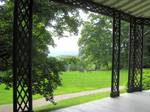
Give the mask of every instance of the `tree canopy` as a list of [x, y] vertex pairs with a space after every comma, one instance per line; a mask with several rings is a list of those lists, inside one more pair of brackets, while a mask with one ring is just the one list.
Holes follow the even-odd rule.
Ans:
[[[48, 0], [40, 1], [42, 0], [34, 0], [33, 7], [33, 37], [32, 60], [32, 64], [33, 81], [32, 85], [33, 89], [33, 94], [40, 94], [44, 96], [45, 97], [53, 97], [53, 90], [57, 88], [58, 85], [61, 85], [60, 73], [62, 70], [62, 66], [61, 62], [56, 59], [57, 58], [48, 57], [49, 52], [48, 47], [48, 45], [55, 46], [55, 44], [53, 38], [58, 37], [60, 38], [63, 37], [64, 32], [68, 31], [69, 32], [75, 34], [79, 33], [78, 32], [78, 28], [82, 22], [80, 17], [79, 14], [79, 10], [74, 8], [71, 8], [67, 6], [61, 4], [61, 5]], [[13, 35], [12, 37], [13, 29], [13, 0], [3, 0], [5, 4], [0, 6], [0, 39], [1, 37], [0, 43], [5, 43], [10, 49], [11, 47], [10, 52], [12, 49], [12, 43]], [[0, 77], [0, 83], [4, 83], [8, 86], [12, 87], [12, 76], [11, 67], [12, 63], [11, 59], [11, 52], [10, 55], [9, 65], [7, 65], [7, 71], [11, 71], [6, 74], [7, 75], [1, 76]]]
[[81, 38], [79, 39], [80, 55], [80, 59], [81, 57], [84, 61], [86, 63], [90, 66], [93, 66], [95, 70], [96, 69], [100, 69], [102, 66], [106, 66], [108, 67], [111, 60], [111, 48], [112, 44], [111, 33], [111, 19], [105, 16], [100, 15], [92, 13], [91, 15], [90, 13], [89, 19], [88, 21], [84, 23], [83, 28], [81, 34]]
[[[93, 69], [97, 70], [102, 69], [109, 69], [111, 68], [112, 50], [112, 20], [110, 17], [104, 16], [98, 14], [92, 13], [90, 13], [88, 20], [89, 21], [84, 22], [83, 27], [81, 32], [81, 36], [79, 40], [79, 44], [80, 52], [79, 56], [83, 62], [84, 63], [85, 63], [87, 69]], [[126, 21], [121, 21], [121, 46], [120, 44], [121, 49], [120, 56], [120, 63], [121, 68], [128, 68], [128, 62], [129, 44], [129, 23], [125, 22]], [[144, 64], [143, 62], [144, 67], [149, 67], [150, 63], [149, 57], [150, 55], [149, 45], [150, 41], [149, 36], [150, 34], [149, 27], [145, 26], [144, 35]]]

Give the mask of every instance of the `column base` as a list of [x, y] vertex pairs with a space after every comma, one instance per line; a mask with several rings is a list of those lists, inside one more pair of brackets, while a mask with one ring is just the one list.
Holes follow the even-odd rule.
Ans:
[[142, 87], [137, 87], [135, 88], [128, 88], [127, 92], [129, 93], [138, 92], [142, 91]]
[[115, 98], [115, 97], [119, 97], [120, 96], [120, 92], [118, 91], [116, 92], [111, 92], [110, 97]]

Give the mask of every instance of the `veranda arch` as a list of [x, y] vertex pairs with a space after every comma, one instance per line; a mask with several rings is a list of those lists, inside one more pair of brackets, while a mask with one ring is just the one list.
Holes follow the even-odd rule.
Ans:
[[[98, 0], [95, 2], [93, 2], [97, 0], [52, 0], [55, 2], [57, 2], [80, 8], [99, 13], [105, 15], [113, 17], [113, 39], [112, 72], [111, 97], [115, 97], [119, 96], [119, 83], [120, 61], [120, 36], [121, 20], [124, 20], [130, 23], [130, 36], [129, 63], [129, 71], [128, 88], [128, 92], [142, 91], [142, 68], [143, 46], [143, 33], [144, 25], [150, 25], [150, 15], [148, 16], [138, 16], [138, 14], [132, 14], [127, 11], [122, 10], [117, 7], [111, 7], [111, 5], [105, 5], [106, 2], [103, 0]], [[14, 15], [14, 28], [13, 51], [13, 72], [14, 76], [13, 95], [14, 102], [13, 103], [13, 110], [14, 112], [18, 112], [23, 111], [32, 112], [32, 74], [31, 72], [32, 68], [31, 64], [32, 60], [31, 56], [32, 52], [31, 50], [32, 46], [32, 12], [33, 0], [15, 0]], [[110, 4], [114, 4], [120, 1], [116, 0], [116, 2]], [[22, 93], [24, 93], [23, 97]], [[142, 11], [138, 11], [141, 12], [142, 14]], [[130, 3], [128, 0], [127, 1]]]

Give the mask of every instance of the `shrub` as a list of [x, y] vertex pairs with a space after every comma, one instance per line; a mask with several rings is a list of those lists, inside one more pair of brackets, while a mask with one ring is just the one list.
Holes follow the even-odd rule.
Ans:
[[150, 71], [146, 70], [145, 70], [143, 74], [143, 90], [147, 90], [150, 89]]

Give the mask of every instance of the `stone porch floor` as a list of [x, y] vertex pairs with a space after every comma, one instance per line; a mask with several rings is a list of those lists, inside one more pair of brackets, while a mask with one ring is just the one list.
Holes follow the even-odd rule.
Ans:
[[122, 94], [120, 97], [116, 98], [106, 98], [102, 100], [99, 100], [83, 104], [66, 108], [54, 111], [52, 112], [150, 112], [150, 91], [142, 91], [144, 92], [128, 93]]

